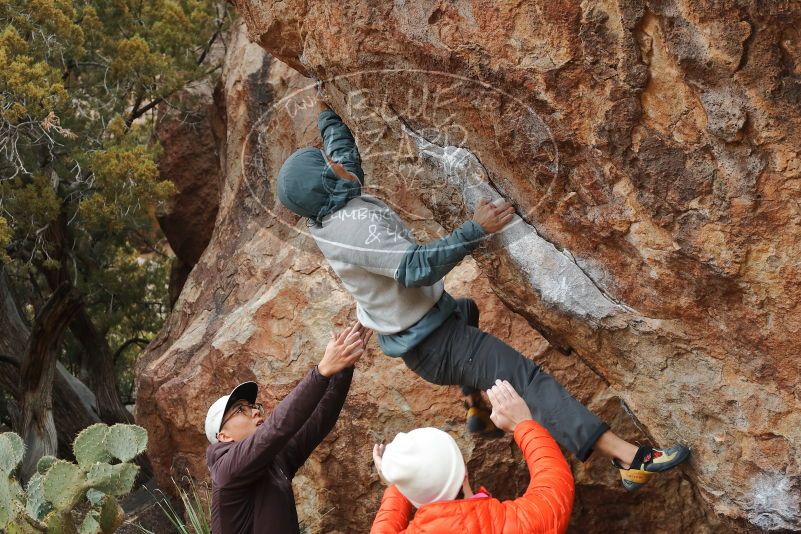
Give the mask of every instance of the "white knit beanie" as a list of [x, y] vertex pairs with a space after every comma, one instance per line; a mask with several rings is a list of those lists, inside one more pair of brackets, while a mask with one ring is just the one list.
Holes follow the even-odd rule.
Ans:
[[454, 499], [462, 485], [465, 474], [465, 467], [462, 455], [454, 439], [447, 433], [435, 428], [427, 427], [413, 430], [407, 433], [399, 433], [391, 443], [386, 446], [381, 463], [381, 470], [384, 477], [390, 484], [395, 484], [401, 493], [416, 507], [431, 503]]

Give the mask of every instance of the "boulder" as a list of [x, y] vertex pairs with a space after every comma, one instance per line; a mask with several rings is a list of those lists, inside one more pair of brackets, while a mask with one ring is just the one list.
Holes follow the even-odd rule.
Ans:
[[325, 80], [331, 104], [352, 128], [371, 163], [371, 184], [383, 198], [415, 193], [446, 231], [468, 216], [480, 196], [504, 196], [515, 204], [520, 219], [477, 259], [502, 302], [535, 326], [555, 347], [584, 361], [622, 398], [644, 431], [657, 443], [685, 442], [694, 449], [686, 473], [708, 507], [746, 529], [801, 529], [801, 400], [798, 395], [801, 312], [801, 233], [799, 139], [801, 131], [801, 5], [790, 2], [680, 0], [596, 2], [534, 0], [528, 3], [327, 1], [236, 0], [252, 40], [308, 77]]
[[164, 179], [168, 179], [175, 185], [176, 193], [158, 212], [158, 221], [175, 255], [170, 274], [170, 302], [174, 303], [189, 273], [199, 259], [211, 237], [218, 209], [222, 180], [219, 149], [225, 144], [225, 110], [221, 108], [219, 88], [207, 81], [180, 92], [169, 105], [163, 104], [159, 107], [159, 118], [156, 130], [156, 136], [163, 150], [158, 162], [160, 175]]
[[[507, 197], [518, 208], [516, 221], [445, 280], [450, 292], [474, 297], [482, 310], [482, 326], [534, 358], [628, 439], [664, 444], [680, 441], [693, 447], [691, 464], [637, 494], [624, 494], [604, 458], [573, 466], [578, 486], [573, 525], [576, 532], [720, 532], [720, 518], [741, 529], [801, 529], [799, 462], [801, 402], [796, 393], [799, 313], [799, 187], [799, 10], [789, 3], [740, 2], [736, 8], [702, 2], [532, 2], [511, 8], [473, 3], [284, 2], [238, 0], [249, 38], [238, 28], [229, 44], [222, 89], [228, 126], [221, 161], [223, 184], [214, 232], [164, 328], [139, 365], [137, 415], [152, 435], [150, 455], [163, 488], [171, 473], [205, 476], [203, 417], [209, 404], [241, 380], [257, 380], [267, 406], [279, 401], [322, 354], [328, 332], [354, 319], [353, 304], [297, 219], [276, 201], [273, 181], [283, 160], [298, 146], [319, 145], [313, 114], [313, 79], [323, 79], [327, 100], [355, 132], [363, 158], [369, 192], [391, 202], [423, 241], [442, 235], [470, 216], [479, 198]], [[505, 499], [523, 490], [528, 477], [510, 440], [474, 440], [465, 435], [458, 389], [430, 386], [374, 346], [360, 363], [340, 423], [295, 479], [300, 516], [312, 532], [365, 532], [382, 491], [370, 467], [370, 444], [416, 426], [433, 425], [452, 432], [463, 449], [473, 481]]]

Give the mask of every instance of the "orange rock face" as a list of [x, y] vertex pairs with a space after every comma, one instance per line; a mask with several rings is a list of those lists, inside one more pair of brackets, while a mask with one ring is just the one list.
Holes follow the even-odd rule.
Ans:
[[503, 301], [542, 331], [552, 343], [581, 357], [623, 398], [649, 434], [659, 443], [683, 440], [695, 450], [688, 474], [705, 501], [718, 513], [760, 529], [801, 529], [799, 360], [801, 237], [799, 218], [801, 104], [801, 6], [791, 2], [626, 1], [620, 2], [539, 1], [511, 4], [476, 2], [274, 2], [270, 0], [239, 0], [251, 39], [308, 76], [329, 80], [331, 99], [364, 143], [375, 142], [374, 185], [403, 163], [409, 189], [435, 191], [420, 198], [446, 229], [470, 212], [478, 194], [500, 193], [514, 202], [523, 221], [478, 263]]
[[[272, 180], [284, 158], [297, 147], [319, 142], [308, 98], [310, 81], [268, 56], [261, 48], [246, 43], [241, 26], [232, 36], [221, 92], [229, 131], [222, 138], [223, 205], [211, 243], [188, 282], [165, 328], [141, 363], [137, 417], [151, 432], [150, 454], [163, 487], [171, 487], [170, 477], [188, 472], [200, 479], [207, 478], [202, 422], [208, 405], [238, 382], [255, 378], [262, 384], [263, 399], [269, 407], [283, 397], [321, 354], [330, 328], [343, 326], [353, 318], [353, 305], [310, 240], [302, 235], [303, 224], [271, 201]], [[311, 532], [366, 532], [376, 511], [382, 490], [370, 466], [370, 444], [418, 426], [431, 425], [449, 430], [461, 444], [474, 485], [484, 485], [500, 498], [512, 498], [524, 491], [528, 473], [510, 438], [475, 441], [464, 434], [464, 412], [457, 389], [432, 386], [415, 377], [400, 361], [386, 357], [374, 346], [359, 367], [348, 402], [336, 429], [309, 461], [295, 481], [300, 517]], [[482, 311], [481, 326], [543, 364], [576, 395], [631, 440], [647, 439], [628, 417], [608, 386], [579, 359], [556, 352], [522, 317], [509, 310], [497, 297], [473, 260], [468, 258], [447, 279], [448, 291], [477, 300]], [[583, 466], [573, 462], [578, 488], [573, 524], [577, 532], [601, 532], [630, 527], [643, 502], [668, 497], [673, 506], [650, 512], [647, 526], [670, 522], [686, 530], [701, 531], [710, 525], [687, 482], [677, 474], [665, 477], [638, 494], [626, 494], [606, 459], [595, 458]], [[404, 213], [419, 235], [432, 237], [443, 231], [416, 195], [393, 196], [396, 207]], [[186, 138], [163, 136], [162, 143], [179, 160]], [[264, 111], [291, 94], [280, 110], [264, 117]]]
[[[505, 196], [515, 204], [519, 218], [446, 281], [451, 292], [473, 294], [483, 311], [483, 326], [538, 360], [626, 437], [663, 444], [682, 441], [694, 449], [691, 464], [640, 494], [624, 495], [606, 462], [596, 459], [574, 469], [578, 485], [574, 531], [718, 532], [718, 517], [734, 520], [741, 527], [773, 530], [801, 528], [801, 401], [797, 394], [801, 288], [799, 211], [801, 115], [801, 13], [794, 3], [740, 2], [736, 7], [710, 2], [531, 2], [510, 7], [478, 2], [312, 2], [237, 1], [251, 40], [305, 75], [324, 80], [328, 101], [354, 130], [364, 159], [368, 191], [390, 201], [424, 241], [447, 231], [469, 216], [480, 197]], [[352, 303], [295, 217], [277, 204], [273, 184], [280, 163], [297, 147], [317, 143], [307, 80], [273, 59], [239, 33], [229, 45], [224, 85], [227, 125], [221, 205], [212, 240], [189, 279], [169, 320], [141, 364], [137, 412], [152, 434], [151, 457], [161, 475], [188, 467], [197, 477], [204, 474], [202, 422], [208, 404], [243, 379], [258, 380], [268, 405], [281, 398], [321, 355], [329, 329], [353, 318]], [[507, 440], [471, 441], [462, 431], [464, 413], [454, 389], [430, 386], [374, 347], [360, 364], [341, 422], [295, 481], [301, 516], [313, 532], [366, 532], [381, 492], [370, 469], [369, 444], [417, 426], [434, 425], [452, 432], [462, 447], [474, 480], [506, 499], [525, 487], [525, 473]], [[619, 398], [636, 418], [626, 416]], [[531, 326], [548, 338], [550, 349]]]

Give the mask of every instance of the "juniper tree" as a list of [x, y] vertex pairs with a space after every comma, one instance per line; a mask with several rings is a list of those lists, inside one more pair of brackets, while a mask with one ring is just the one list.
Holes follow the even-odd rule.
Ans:
[[[74, 363], [96, 397], [101, 419], [107, 423], [131, 421], [118, 392], [114, 360], [142, 347], [159, 328], [167, 310], [165, 254], [158, 242], [162, 237], [154, 223], [154, 210], [174, 192], [171, 181], [158, 173], [159, 145], [152, 140], [156, 106], [170, 106], [175, 93], [216, 73], [221, 65], [212, 51], [218, 44], [228, 18], [225, 4], [209, 0], [0, 0], [0, 257], [17, 294], [17, 303], [35, 331], [47, 333], [55, 343], [29, 343], [25, 354], [5, 355], [20, 369], [40, 366], [51, 349]], [[41, 312], [65, 306], [69, 297], [69, 321], [40, 324], [55, 314]], [[22, 383], [20, 392], [34, 386]], [[43, 450], [55, 452], [51, 442]]]

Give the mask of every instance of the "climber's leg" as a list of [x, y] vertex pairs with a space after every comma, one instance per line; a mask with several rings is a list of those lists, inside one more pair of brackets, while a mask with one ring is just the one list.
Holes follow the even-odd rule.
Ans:
[[496, 379], [507, 379], [526, 400], [535, 420], [547, 428], [559, 443], [583, 461], [587, 459], [594, 448], [611, 457], [620, 471], [626, 489], [636, 489], [642, 486], [653, 473], [668, 470], [682, 463], [689, 455], [689, 449], [681, 444], [664, 450], [641, 445], [631, 456], [633, 446], [609, 431], [609, 427], [566, 392], [555, 380], [537, 365], [498, 339], [467, 323], [466, 311], [458, 306], [453, 315], [403, 358], [407, 366], [427, 381], [441, 385], [456, 384], [484, 390], [493, 385]]
[[[467, 410], [466, 425], [469, 432], [486, 437], [501, 437], [504, 433], [496, 428], [490, 417], [491, 409], [482, 397], [482, 391], [471, 386], [462, 384], [461, 389], [464, 399], [464, 403]], [[456, 307], [462, 317], [468, 325], [478, 328], [480, 311], [474, 300], [467, 298], [456, 299]]]
[[555, 380], [537, 365], [498, 339], [467, 323], [466, 312], [458, 306], [453, 315], [403, 358], [407, 366], [425, 379], [436, 384], [457, 384], [485, 390], [492, 386], [496, 379], [508, 380], [527, 402], [534, 418], [551, 432], [556, 441], [572, 452], [581, 460], [586, 460], [592, 451], [594, 444], [609, 427], [566, 392]]
[[[478, 328], [480, 313], [480, 311], [473, 299], [467, 298], [455, 299], [456, 306], [463, 318], [464, 318], [468, 325]], [[461, 389], [464, 396], [469, 396], [475, 394], [478, 390], [468, 385], [462, 385]]]
[[[609, 428], [565, 391], [558, 382], [532, 362], [495, 337], [477, 330], [467, 332], [475, 338], [475, 350], [471, 365], [463, 366], [465, 376], [471, 377], [478, 388], [488, 388], [478, 381], [495, 374], [497, 378], [509, 380], [527, 401], [534, 418], [549, 430], [557, 441], [584, 461], [594, 449], [611, 458], [620, 471], [623, 484], [627, 489], [634, 490], [642, 486], [653, 473], [669, 470], [685, 461], [691, 453], [686, 446], [680, 445], [659, 450], [646, 445], [638, 447], [617, 436]], [[527, 385], [522, 373], [528, 373], [531, 378]], [[512, 374], [513, 380], [503, 374]], [[463, 379], [466, 384], [472, 381]]]
[[[462, 385], [461, 389], [467, 411], [466, 424], [467, 428], [470, 433], [490, 437], [500, 437], [504, 433], [499, 431], [489, 417], [491, 412], [489, 407], [483, 399], [481, 390], [468, 385]], [[456, 299], [456, 307], [469, 326], [478, 327], [480, 311], [474, 300], [467, 298]]]
[[609, 430], [602, 435], [595, 444], [595, 450], [613, 459], [617, 459], [624, 468], [629, 468], [634, 459], [638, 447], [624, 440]]

